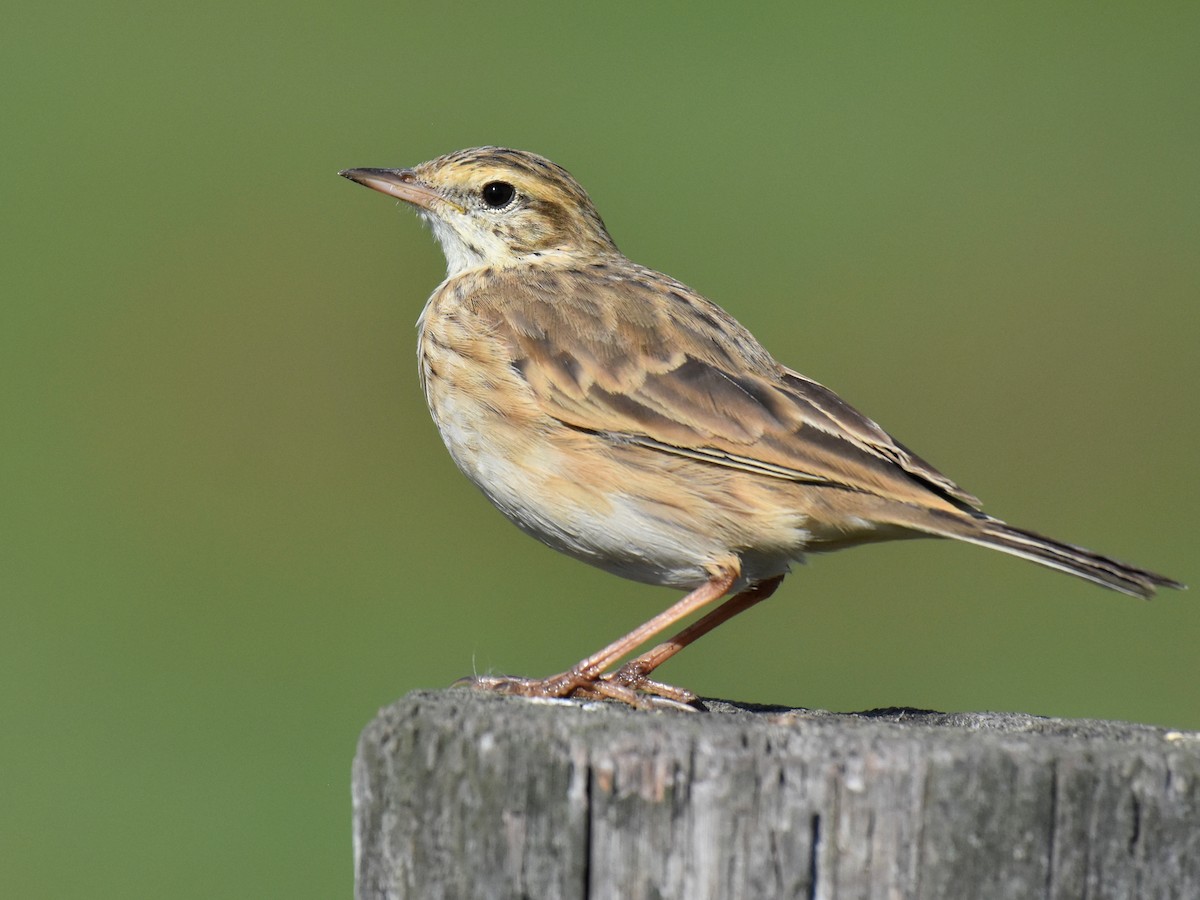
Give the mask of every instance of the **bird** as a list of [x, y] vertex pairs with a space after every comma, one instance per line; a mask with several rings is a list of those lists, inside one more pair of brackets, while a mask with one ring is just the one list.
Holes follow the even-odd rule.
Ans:
[[[823, 385], [780, 363], [730, 313], [678, 280], [630, 260], [619, 250], [587, 192], [567, 170], [535, 152], [487, 146], [460, 150], [408, 168], [352, 168], [339, 175], [410, 205], [430, 227], [446, 258], [447, 276], [433, 291], [418, 318], [418, 373], [432, 418], [455, 464], [511, 522], [548, 546], [616, 575], [687, 592], [662, 613], [561, 673], [543, 679], [483, 674], [464, 680], [475, 688], [528, 697], [610, 699], [641, 708], [702, 706], [696, 693], [650, 678], [660, 665], [710, 630], [770, 596], [804, 556], [873, 542], [921, 537], [947, 538], [992, 548], [1136, 597], [1149, 598], [1160, 587], [1182, 589], [1180, 581], [1013, 526], [982, 511], [981, 502]], [[707, 614], [622, 665], [616, 664], [680, 622], [707, 608]]]

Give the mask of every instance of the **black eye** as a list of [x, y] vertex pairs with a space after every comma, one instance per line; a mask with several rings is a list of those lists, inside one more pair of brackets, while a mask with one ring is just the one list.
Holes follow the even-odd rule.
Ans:
[[504, 207], [512, 200], [515, 194], [515, 189], [511, 184], [501, 181], [493, 181], [484, 185], [481, 192], [483, 200], [490, 208], [497, 209]]

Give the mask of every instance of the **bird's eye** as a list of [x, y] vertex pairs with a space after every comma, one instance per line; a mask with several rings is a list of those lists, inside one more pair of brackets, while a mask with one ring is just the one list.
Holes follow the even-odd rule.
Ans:
[[499, 209], [511, 202], [515, 194], [514, 186], [504, 181], [493, 181], [484, 185], [482, 189], [482, 197], [486, 205], [493, 209]]

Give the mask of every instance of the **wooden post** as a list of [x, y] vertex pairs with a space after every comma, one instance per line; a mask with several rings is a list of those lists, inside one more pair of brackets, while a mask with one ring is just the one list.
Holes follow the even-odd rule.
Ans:
[[359, 900], [519, 898], [824, 898], [994, 898], [1072, 900], [1083, 898], [1200, 898], [1200, 734], [1113, 722], [1056, 720], [1009, 714], [945, 714], [897, 709], [848, 714], [708, 702], [708, 713], [640, 712], [609, 703], [539, 702], [459, 690], [414, 693], [381, 712], [362, 734], [353, 770], [356, 895]]

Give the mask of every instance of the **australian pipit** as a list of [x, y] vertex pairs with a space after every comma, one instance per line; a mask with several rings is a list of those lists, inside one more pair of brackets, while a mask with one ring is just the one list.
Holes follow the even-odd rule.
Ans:
[[[622, 256], [585, 191], [563, 168], [530, 152], [486, 147], [459, 151], [408, 169], [349, 169], [342, 176], [411, 204], [430, 225], [448, 260], [447, 278], [434, 290], [419, 319], [419, 372], [431, 414], [457, 467], [519, 528], [564, 553], [633, 580], [689, 590], [684, 598], [644, 625], [561, 674], [541, 680], [500, 677], [473, 678], [477, 686], [530, 696], [605, 696], [633, 703], [691, 704], [694, 694], [649, 679], [656, 666], [712, 628], [771, 594], [803, 554], [898, 538], [945, 537], [991, 547], [1137, 597], [1150, 597], [1158, 586], [1183, 587], [1169, 578], [1014, 527], [982, 512], [978, 501], [828, 389], [778, 363], [734, 317], [683, 284]], [[663, 643], [615, 669], [616, 662], [684, 618], [727, 595], [731, 598]]]

